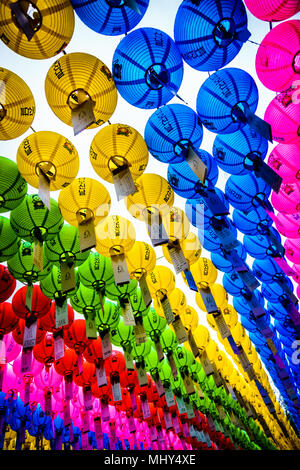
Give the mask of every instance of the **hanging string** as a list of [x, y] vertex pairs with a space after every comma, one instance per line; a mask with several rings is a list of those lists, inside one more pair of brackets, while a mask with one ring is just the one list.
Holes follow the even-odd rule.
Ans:
[[34, 128], [31, 126], [30, 125], [30, 129], [34, 132], [36, 132]]

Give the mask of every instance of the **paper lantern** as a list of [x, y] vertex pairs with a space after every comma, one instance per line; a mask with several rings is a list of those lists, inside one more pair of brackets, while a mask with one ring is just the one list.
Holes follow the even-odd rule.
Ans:
[[[217, 269], [223, 272], [231, 272], [234, 268], [233, 264], [228, 260], [225, 258], [221, 247], [221, 252], [212, 252], [211, 255], [211, 260]], [[246, 261], [247, 256], [247, 252], [244, 246], [240, 243], [235, 247], [235, 252], [236, 250], [237, 254], [242, 261]]]
[[201, 286], [206, 287], [212, 284], [216, 281], [217, 277], [217, 270], [214, 266], [210, 259], [204, 257], [200, 257], [198, 261], [191, 266], [191, 271], [197, 285]]
[[174, 42], [167, 34], [160, 30], [153, 28], [140, 28], [131, 32], [123, 38], [115, 50], [113, 58], [113, 75], [118, 91], [125, 100], [134, 106], [147, 109], [153, 109], [161, 106], [171, 100], [178, 90], [181, 84], [183, 76], [183, 63], [179, 52]]
[[[195, 197], [187, 200], [185, 206], [185, 211], [188, 218], [192, 225], [202, 230], [211, 227], [211, 222], [214, 217], [213, 212], [207, 206], [205, 198], [202, 193]], [[228, 214], [229, 212], [229, 204], [227, 200], [223, 191], [218, 188], [214, 188], [216, 194], [218, 198], [225, 207]]]
[[28, 284], [32, 284], [43, 279], [50, 273], [51, 269], [51, 264], [50, 262], [43, 253], [43, 266], [44, 268], [42, 272], [35, 265], [33, 261], [33, 245], [29, 242], [23, 241], [17, 254], [7, 261], [7, 266], [10, 272], [15, 278], [21, 282]]
[[[300, 135], [299, 124], [300, 120], [299, 99], [300, 87], [298, 86], [294, 87], [292, 86], [280, 93], [270, 102], [265, 111], [264, 117], [265, 121], [271, 125], [273, 140], [279, 143], [288, 144], [297, 144], [300, 140]], [[296, 85], [300, 85], [297, 82]]]
[[217, 136], [214, 141], [213, 148], [213, 155], [217, 162], [219, 167], [228, 173], [238, 175], [242, 175], [258, 169], [255, 164], [265, 159], [268, 149], [268, 141], [257, 133], [251, 128], [246, 126], [242, 129], [231, 134]]
[[106, 181], [110, 183], [114, 183], [118, 199], [128, 195], [135, 191], [134, 180], [144, 172], [148, 163], [148, 148], [141, 134], [132, 127], [124, 124], [112, 124], [99, 131], [94, 137], [90, 147], [90, 160], [93, 167], [97, 174]]
[[33, 286], [31, 307], [31, 311], [29, 311], [26, 305], [26, 287], [21, 287], [14, 295], [12, 301], [12, 307], [15, 313], [18, 317], [23, 319], [28, 318], [41, 318], [46, 315], [49, 311], [51, 306], [51, 302], [42, 292], [39, 285]]
[[272, 191], [271, 200], [272, 204], [276, 210], [285, 214], [294, 214], [300, 211], [299, 197], [300, 187], [300, 183], [283, 183], [278, 194]]
[[247, 235], [256, 235], [258, 231], [258, 233], [265, 233], [272, 225], [273, 221], [269, 215], [266, 212], [262, 206], [258, 206], [246, 213], [236, 209], [235, 208], [232, 214], [233, 221], [239, 231]]
[[116, 301], [119, 303], [129, 299], [130, 296], [135, 292], [138, 285], [137, 281], [135, 279], [131, 279], [129, 283], [118, 285], [114, 283], [111, 283], [105, 286], [105, 296], [111, 300]]
[[25, 82], [16, 74], [6, 69], [2, 68], [0, 70], [0, 120], [1, 124], [0, 135], [0, 140], [10, 140], [18, 137], [25, 133], [28, 130], [32, 123], [35, 115], [35, 102], [31, 91]]
[[151, 115], [146, 124], [144, 134], [146, 143], [151, 154], [158, 160], [162, 162], [175, 164], [180, 163], [185, 159], [188, 151], [188, 147], [191, 146], [198, 150], [203, 140], [203, 132], [202, 125], [196, 113], [190, 107], [180, 104], [168, 104], [163, 107], [158, 109]]
[[[215, 300], [217, 307], [221, 309], [225, 307], [227, 305], [228, 297], [227, 293], [223, 287], [219, 284], [215, 283], [216, 284], [211, 285], [211, 292]], [[195, 297], [196, 301], [197, 304], [200, 309], [205, 312], [206, 308], [204, 303], [199, 292], [197, 292]]]
[[[189, 266], [197, 262], [197, 261], [201, 255], [202, 249], [199, 239], [193, 232], [189, 232], [185, 238], [180, 242], [180, 247], [183, 253], [185, 258], [188, 262]], [[165, 244], [163, 247], [163, 253], [168, 262], [172, 264], [170, 254]]]
[[7, 260], [13, 257], [18, 251], [21, 243], [20, 239], [11, 227], [10, 222], [6, 217], [0, 216], [0, 261], [2, 262]]
[[108, 331], [111, 328], [116, 328], [119, 322], [121, 310], [119, 305], [117, 305], [114, 303], [106, 300], [104, 306], [103, 310], [99, 309], [97, 312], [95, 321], [97, 329], [99, 333]]
[[298, 157], [300, 153], [300, 143], [298, 144], [279, 144], [274, 147], [271, 151], [268, 157], [268, 165], [278, 174], [282, 177], [284, 183], [297, 183], [300, 178], [300, 173], [299, 168]]
[[299, 238], [300, 236], [300, 222], [299, 220], [300, 218], [298, 213], [293, 214], [279, 213], [278, 213], [276, 217], [275, 224], [278, 231], [284, 236], [290, 238]]
[[193, 2], [193, 6], [188, 0], [184, 0], [181, 4], [178, 9], [175, 20], [174, 31], [175, 42], [183, 58], [192, 68], [203, 71], [211, 71], [220, 69], [232, 61], [239, 52], [243, 45], [249, 38], [250, 34], [247, 29], [247, 17], [246, 10], [242, 1], [235, 2], [232, 0], [227, 0], [221, 4], [214, 0], [209, 0], [205, 6], [200, 2]]
[[262, 178], [255, 178], [255, 176], [250, 173], [250, 174], [238, 176], [232, 174], [228, 179], [225, 188], [225, 193], [230, 203], [234, 208], [245, 212], [249, 212], [259, 205], [266, 203], [271, 192], [271, 188], [265, 182]]
[[6, 266], [2, 265], [0, 265], [0, 302], [5, 302], [13, 293], [16, 287], [16, 281], [10, 273]]
[[220, 134], [226, 134], [235, 132], [241, 129], [246, 124], [246, 120], [241, 121], [237, 116], [239, 109], [243, 114], [245, 109], [249, 110], [252, 114], [256, 110], [258, 102], [258, 92], [257, 87], [251, 75], [242, 69], [234, 68], [226, 68], [213, 73], [201, 86], [197, 98], [197, 113], [204, 127], [213, 132]]
[[35, 188], [39, 188], [39, 177], [42, 172], [49, 180], [49, 190], [54, 191], [65, 187], [71, 183], [76, 176], [79, 168], [79, 159], [77, 151], [71, 142], [66, 138], [56, 132], [44, 131], [39, 131], [30, 135], [20, 144], [17, 154], [17, 163], [20, 173], [29, 184]]
[[1, 336], [5, 335], [9, 333], [15, 329], [18, 323], [19, 319], [14, 312], [10, 303], [6, 302], [0, 304], [0, 332]]
[[300, 29], [300, 20], [290, 20], [278, 25], [265, 36], [258, 49], [255, 64], [258, 77], [264, 86], [272, 90], [280, 92], [292, 86], [294, 81], [298, 80], [299, 74], [299, 61], [300, 57], [299, 53], [300, 45], [299, 35]]
[[62, 0], [43, 0], [38, 2], [38, 7], [34, 2], [28, 1], [22, 3], [18, 2], [10, 4], [6, 3], [1, 6], [0, 15], [3, 20], [0, 26], [0, 32], [2, 41], [11, 49], [15, 52], [31, 59], [47, 59], [63, 51], [68, 44], [72, 37], [74, 29], [74, 13], [70, 1], [64, 3]]
[[64, 218], [68, 223], [78, 228], [80, 241], [80, 246], [81, 252], [96, 246], [95, 226], [109, 214], [111, 202], [109, 193], [103, 185], [94, 179], [84, 177], [76, 179], [67, 187], [61, 190], [58, 200], [59, 207]]
[[75, 273], [75, 286], [74, 290], [71, 290], [65, 293], [62, 289], [61, 278], [61, 271], [59, 267], [53, 265], [48, 275], [40, 281], [40, 287], [44, 295], [51, 299], [55, 300], [55, 302], [61, 303], [74, 294], [79, 287], [80, 282], [77, 270]]
[[84, 24], [85, 24], [94, 31], [104, 35], [113, 36], [125, 34], [136, 26], [141, 21], [147, 10], [149, 4], [149, 0], [134, 0], [134, 2], [127, 2], [123, 0], [109, 0], [105, 3], [100, 0], [97, 0], [92, 3], [86, 3], [82, 0], [72, 0], [71, 2], [75, 11]]
[[287, 239], [284, 244], [285, 251], [285, 255], [287, 259], [296, 264], [300, 264], [300, 241], [296, 239], [295, 240]]
[[85, 262], [78, 267], [78, 272], [81, 283], [85, 286], [91, 289], [95, 289], [99, 295], [104, 295], [106, 285], [110, 284], [114, 282], [114, 276], [110, 258], [103, 256], [96, 252], [91, 252], [89, 256]]
[[[256, 236], [251, 236], [245, 235], [243, 239], [243, 244], [249, 255], [257, 259], [263, 259], [267, 256], [280, 256], [281, 253], [279, 253], [277, 244], [274, 243], [273, 239], [272, 239], [266, 235], [257, 234]], [[279, 246], [281, 243], [281, 238], [279, 234], [276, 230], [272, 229], [271, 228], [270, 232], [273, 237], [278, 240]]]
[[15, 208], [21, 203], [25, 196], [27, 192], [27, 183], [22, 177], [15, 163], [9, 159], [4, 157], [0, 157], [0, 211], [1, 213], [9, 211]]
[[136, 241], [132, 248], [127, 252], [126, 256], [128, 269], [130, 274], [131, 278], [139, 280], [144, 274], [147, 274], [153, 270], [155, 266], [156, 262], [156, 254], [154, 250], [150, 245], [145, 242]]
[[[52, 110], [61, 121], [74, 128], [75, 135], [86, 128], [95, 128], [109, 120], [115, 110], [117, 102], [117, 92], [111, 72], [103, 62], [94, 56], [84, 53], [74, 52], [63, 56], [59, 59], [50, 67], [45, 80], [45, 92], [48, 103]], [[87, 110], [88, 106], [88, 111], [87, 116], [90, 117], [89, 122], [80, 122], [74, 125], [74, 119], [83, 110]]]
[[[182, 197], [189, 198], [197, 198], [201, 189], [204, 186], [199, 182], [199, 177], [195, 174], [186, 161], [184, 161], [175, 165], [171, 164], [168, 167], [168, 172], [167, 177], [169, 182], [175, 193]], [[218, 179], [218, 168], [216, 163], [209, 153], [201, 149], [198, 151], [198, 155], [207, 168], [207, 173], [206, 178], [211, 185], [215, 185]]]
[[[13, 329], [12, 334], [13, 337], [17, 344], [23, 346], [25, 328], [26, 324], [24, 319], [19, 319], [17, 324], [15, 328]], [[37, 320], [37, 326], [36, 333], [35, 344], [38, 344], [45, 338], [46, 332], [42, 327], [40, 321], [41, 320]]]
[[[56, 325], [55, 312], [56, 309], [55, 302], [52, 302], [51, 305], [49, 312], [39, 320], [41, 327], [46, 331], [53, 333], [57, 333], [59, 329]], [[73, 323], [74, 319], [74, 313], [73, 309], [69, 304], [67, 307], [67, 324], [62, 326], [63, 329], [67, 329]], [[41, 288], [42, 292], [44, 291]]]
[[246, 0], [245, 3], [248, 10], [256, 17], [262, 20], [267, 21], [280, 21], [285, 20], [292, 16], [298, 12], [300, 8], [299, 0], [292, 0], [288, 2], [281, 0], [267, 0], [262, 2], [258, 0]]

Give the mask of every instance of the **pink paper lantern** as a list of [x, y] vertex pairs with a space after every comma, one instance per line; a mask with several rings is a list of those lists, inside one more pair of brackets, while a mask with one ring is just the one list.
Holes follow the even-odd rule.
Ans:
[[300, 142], [297, 144], [279, 144], [273, 149], [269, 155], [267, 164], [278, 174], [282, 177], [284, 183], [295, 183], [300, 181]]
[[61, 384], [63, 379], [62, 376], [55, 371], [54, 367], [50, 367], [48, 370], [45, 368], [42, 370], [40, 374], [39, 374], [34, 377], [34, 381], [38, 389], [45, 391], [49, 389], [55, 390], [58, 389]]
[[278, 231], [284, 236], [288, 238], [294, 238], [292, 239], [300, 238], [300, 215], [299, 213], [293, 214], [284, 214], [279, 213], [276, 218], [275, 224]]
[[256, 60], [256, 70], [259, 80], [269, 89], [280, 92], [290, 87], [295, 81], [300, 79], [300, 20], [290, 20], [278, 25], [266, 35], [257, 51]]
[[15, 374], [15, 375], [23, 378], [23, 380], [32, 380], [36, 375], [40, 374], [42, 370], [44, 367], [44, 365], [40, 363], [33, 358], [32, 359], [31, 368], [30, 372], [24, 372], [26, 373], [21, 372], [21, 361], [22, 359], [20, 354], [13, 362], [13, 370]]
[[289, 183], [282, 183], [280, 189], [278, 193], [272, 191], [271, 198], [271, 202], [274, 208], [280, 212], [288, 214], [294, 214], [300, 211], [300, 183], [295, 184]]
[[14, 337], [13, 339], [12, 332], [8, 334], [4, 335], [3, 340], [5, 347], [6, 363], [8, 363], [14, 361], [19, 355], [22, 349], [22, 346], [15, 342]]
[[297, 13], [300, 9], [300, 0], [245, 0], [245, 4], [247, 8], [255, 17], [265, 21], [280, 21], [285, 20], [291, 17]]
[[273, 140], [279, 143], [288, 144], [294, 143], [299, 145], [300, 141], [300, 80], [296, 82], [295, 88], [291, 87], [277, 95], [269, 104], [265, 112], [264, 118], [271, 126]]
[[300, 239], [287, 239], [284, 244], [285, 252], [285, 257], [296, 264], [300, 264]]

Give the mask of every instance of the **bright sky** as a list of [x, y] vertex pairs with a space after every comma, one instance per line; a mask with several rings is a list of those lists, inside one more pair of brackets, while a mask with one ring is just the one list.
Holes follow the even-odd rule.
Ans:
[[[58, 57], [41, 61], [29, 59], [16, 54], [8, 48], [0, 40], [1, 65], [22, 77], [32, 90], [36, 104], [36, 115], [32, 126], [36, 131], [49, 130], [57, 132], [70, 139], [77, 149], [80, 157], [80, 168], [77, 176], [87, 176], [99, 179], [90, 163], [89, 154], [90, 143], [99, 129], [86, 130], [74, 138], [72, 128], [66, 125], [57, 118], [49, 107], [44, 92], [44, 81], [49, 68]], [[77, 52], [86, 52], [100, 58], [111, 70], [113, 53], [123, 36], [117, 37], [109, 37], [95, 33], [82, 23], [75, 14], [75, 30], [72, 40], [66, 49], [66, 53]], [[154, 27], [162, 30], [173, 37], [173, 27], [175, 16], [181, 0], [150, 0], [150, 4], [145, 16], [136, 28], [143, 27]], [[257, 115], [263, 118], [264, 112], [268, 104], [274, 97], [275, 93], [265, 88], [256, 77], [255, 68], [255, 57], [258, 45], [247, 42], [229, 66], [242, 68], [253, 76], [259, 89], [259, 103], [257, 111]], [[116, 111], [110, 119], [111, 123], [121, 123], [130, 125], [136, 129], [143, 135], [146, 122], [154, 110], [146, 110], [135, 108], [129, 104], [119, 95]], [[196, 99], [200, 86], [209, 75], [205, 72], [200, 72], [193, 69], [184, 62], [184, 77], [179, 93], [192, 109], [196, 110]], [[136, 229], [136, 239], [150, 241], [144, 225], [130, 216], [123, 201], [118, 202], [112, 185], [100, 179], [110, 192], [112, 203], [111, 214], [120, 214], [132, 221]], [[248, 28], [252, 34], [250, 40], [259, 43], [269, 30], [269, 23], [258, 20], [248, 12]], [[18, 147], [24, 138], [32, 132], [30, 130], [22, 136], [11, 141], [1, 142], [1, 150], [0, 154], [15, 161]], [[200, 311], [195, 302], [195, 294], [187, 288], [180, 275], [176, 279], [176, 286], [184, 291], [187, 297], [187, 303], [195, 308], [199, 315], [199, 322], [207, 326], [206, 319], [206, 314]], [[166, 178], [168, 165], [160, 163], [150, 155], [146, 172], [160, 174]], [[204, 129], [204, 136], [201, 148], [211, 153], [213, 141], [216, 135]], [[219, 179], [216, 186], [224, 190], [225, 183], [229, 175], [219, 169]], [[175, 195], [175, 206], [184, 209], [185, 199]], [[163, 264], [172, 269], [171, 265], [163, 259], [158, 259], [158, 264]], [[59, 192], [52, 192], [50, 196], [57, 200]], [[162, 249], [156, 248], [157, 257], [162, 256]], [[29, 193], [34, 194], [37, 190], [29, 186]], [[210, 254], [203, 249], [202, 255], [210, 258]], [[212, 337], [217, 341], [216, 334], [209, 328]], [[174, 98], [171, 103], [182, 102]], [[248, 256], [247, 261], [251, 267], [252, 262]], [[221, 284], [222, 272], [217, 281]], [[191, 231], [198, 233], [195, 228], [191, 226]]]

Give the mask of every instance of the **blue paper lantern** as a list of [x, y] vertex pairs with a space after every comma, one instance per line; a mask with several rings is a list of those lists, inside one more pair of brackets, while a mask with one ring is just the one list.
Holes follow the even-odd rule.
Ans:
[[[203, 196], [198, 195], [197, 199], [187, 199], [185, 206], [185, 212], [189, 220], [192, 225], [203, 230], [211, 227], [211, 222], [213, 215], [209, 208], [205, 204]], [[215, 191], [217, 195], [222, 202], [229, 211], [229, 204], [227, 200], [223, 191], [215, 186]]]
[[250, 34], [247, 30], [247, 16], [245, 7], [241, 0], [221, 0], [206, 0], [205, 2], [185, 0], [181, 4], [176, 15], [174, 29], [174, 35], [176, 43], [184, 60], [192, 67], [197, 70], [206, 71], [218, 70], [233, 60], [240, 50], [244, 42], [249, 38]]
[[[266, 283], [262, 283], [261, 287], [261, 291], [264, 296], [268, 301], [278, 303], [279, 301], [279, 297], [284, 296], [285, 296], [285, 292], [282, 286], [279, 284], [275, 282], [268, 282]], [[292, 292], [293, 290], [293, 285], [292, 281], [288, 278], [287, 279], [287, 286]]]
[[[251, 311], [252, 311], [252, 307], [244, 297], [240, 296], [241, 297], [233, 297], [233, 305], [237, 312], [241, 315], [243, 315], [248, 316]], [[260, 291], [256, 290], [253, 293], [259, 303], [263, 308], [264, 306], [264, 300], [263, 296]]]
[[[257, 259], [263, 259], [267, 256], [271, 256], [278, 252], [277, 248], [272, 242], [272, 240], [266, 235], [257, 234], [256, 236], [251, 236], [245, 235], [243, 239], [243, 243], [245, 248], [250, 256]], [[276, 230], [272, 229], [270, 231], [279, 242], [281, 242], [281, 238], [279, 234]]]
[[114, 80], [117, 88], [122, 97], [129, 103], [139, 108], [150, 109], [158, 108], [171, 100], [180, 88], [183, 76], [183, 63], [179, 52], [173, 40], [167, 34], [160, 30], [153, 28], [140, 28], [131, 32], [122, 39], [115, 51], [113, 57], [113, 64], [112, 68]]
[[287, 277], [285, 275], [277, 263], [271, 257], [263, 259], [257, 259], [253, 262], [252, 269], [254, 274], [257, 278], [263, 282], [278, 281], [283, 280]]
[[230, 271], [232, 272], [225, 273], [222, 280], [223, 286], [228, 293], [229, 294], [237, 297], [241, 295], [244, 287], [244, 283], [243, 282], [235, 271]]
[[144, 137], [150, 153], [158, 160], [164, 163], [170, 163], [175, 164], [183, 162], [186, 157], [188, 147], [191, 146], [198, 150], [203, 140], [203, 130], [201, 122], [195, 111], [185, 105], [179, 104], [168, 104], [158, 109], [151, 115], [146, 124], [144, 133]]
[[[223, 272], [228, 273], [233, 272], [234, 268], [231, 262], [224, 257], [224, 255], [217, 252], [213, 253], [211, 253], [211, 260], [217, 269]], [[239, 244], [235, 249], [239, 257], [244, 261], [246, 261], [247, 255], [246, 249], [244, 247], [240, 242]]]
[[[185, 160], [184, 162], [173, 165], [171, 163], [168, 167], [167, 177], [169, 182], [175, 193], [182, 197], [187, 198], [195, 199], [199, 198], [199, 192], [203, 187], [198, 178]], [[218, 167], [212, 156], [204, 150], [200, 149], [198, 152], [199, 156], [207, 167], [207, 174], [206, 178], [209, 183], [214, 186], [216, 184], [218, 177]]]
[[[198, 232], [198, 237], [202, 245], [207, 251], [212, 252], [223, 254], [222, 244], [214, 229], [211, 227], [204, 230], [199, 229]], [[226, 218], [226, 220], [235, 237], [237, 237], [237, 230], [234, 226], [230, 220], [230, 219]]]
[[230, 204], [235, 208], [244, 212], [250, 212], [255, 207], [266, 202], [271, 192], [271, 189], [263, 179], [257, 178], [252, 174], [249, 174], [240, 176], [232, 175], [228, 178], [225, 187], [225, 194]]
[[258, 160], [264, 160], [268, 151], [268, 141], [248, 126], [243, 127], [245, 128], [231, 134], [221, 135], [217, 135], [213, 144], [213, 156], [216, 160], [220, 168], [226, 172], [235, 175], [242, 175], [247, 174], [254, 170], [254, 163]]
[[246, 106], [254, 114], [258, 103], [258, 89], [251, 75], [243, 70], [236, 68], [226, 68], [213, 73], [202, 85], [198, 93], [196, 106], [198, 114], [203, 125], [210, 131], [220, 134], [226, 134], [235, 132], [242, 128], [246, 123], [236, 117]]
[[262, 206], [254, 207], [249, 213], [245, 213], [236, 209], [235, 208], [232, 214], [233, 221], [236, 226], [238, 230], [246, 235], [255, 235], [258, 233], [264, 233], [272, 226], [273, 222], [271, 218], [266, 212]]
[[135, 11], [127, 5], [125, 0], [92, 0], [88, 1], [84, 0], [70, 0], [75, 11], [84, 24], [94, 31], [104, 35], [114, 36], [124, 34], [133, 29], [142, 19], [145, 14], [149, 4], [149, 0], [135, 0], [139, 10], [139, 12]]

